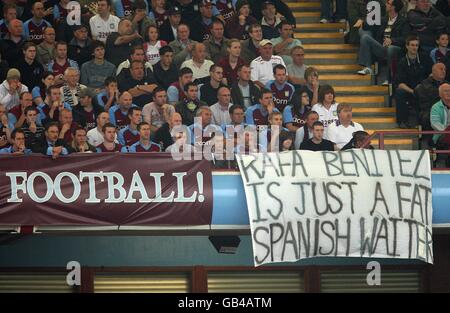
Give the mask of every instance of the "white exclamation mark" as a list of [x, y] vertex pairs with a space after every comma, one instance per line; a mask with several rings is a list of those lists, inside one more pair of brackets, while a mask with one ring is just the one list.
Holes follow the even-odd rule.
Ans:
[[198, 201], [200, 202], [204, 202], [203, 187], [203, 174], [201, 172], [197, 172], [197, 180], [199, 188], [198, 195]]

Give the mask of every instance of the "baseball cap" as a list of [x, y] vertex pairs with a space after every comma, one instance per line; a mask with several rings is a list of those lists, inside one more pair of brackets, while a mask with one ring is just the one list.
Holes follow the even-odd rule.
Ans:
[[172, 7], [171, 7], [168, 12], [169, 15], [174, 15], [181, 14], [181, 10], [176, 6]]
[[266, 45], [268, 44], [273, 45], [271, 41], [267, 39], [263, 39], [259, 44], [261, 47]]

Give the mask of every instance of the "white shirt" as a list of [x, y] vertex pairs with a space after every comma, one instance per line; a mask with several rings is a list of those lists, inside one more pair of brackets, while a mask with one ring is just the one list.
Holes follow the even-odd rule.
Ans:
[[161, 47], [161, 42], [162, 41], [158, 40], [155, 45], [150, 45], [148, 42], [146, 45], [146, 49], [145, 53], [147, 61], [152, 65], [156, 64], [159, 60], [160, 62], [160, 55], [159, 50]]
[[210, 60], [205, 60], [201, 66], [197, 68], [197, 66], [192, 59], [183, 62], [180, 68], [180, 69], [186, 67], [190, 68], [193, 72], [193, 80], [209, 76], [209, 72], [210, 68], [214, 63]]
[[120, 20], [117, 16], [110, 14], [106, 21], [98, 15], [93, 16], [89, 21], [91, 33], [93, 38], [106, 43], [107, 37], [112, 33], [118, 31], [118, 25]]
[[212, 112], [212, 123], [219, 126], [231, 124], [231, 118], [228, 110], [231, 106], [232, 104], [231, 103], [227, 106], [226, 110], [223, 110], [223, 107], [218, 103], [213, 104], [210, 108]]
[[252, 61], [250, 65], [251, 71], [251, 80], [261, 82], [264, 86], [269, 80], [274, 80], [273, 69], [275, 65], [280, 64], [286, 67], [283, 59], [279, 56], [273, 55], [269, 61], [263, 60], [261, 56], [256, 58]]
[[329, 125], [326, 133], [323, 137], [335, 143], [340, 150], [352, 139], [354, 132], [364, 130], [361, 124], [355, 122], [351, 122], [350, 126], [344, 127], [339, 121], [335, 121], [335, 122]]
[[[95, 127], [87, 132], [87, 135], [88, 143], [95, 147], [96, 147], [104, 142], [104, 138], [102, 133], [98, 131], [97, 127]], [[117, 138], [117, 133], [115, 136], [115, 142], [118, 143]]]
[[312, 107], [312, 111], [318, 112], [319, 116], [319, 121], [323, 123], [324, 124], [325, 132], [330, 124], [337, 120], [338, 120], [337, 109], [338, 103], [334, 103], [331, 105], [329, 110], [324, 107], [321, 103], [317, 103]]

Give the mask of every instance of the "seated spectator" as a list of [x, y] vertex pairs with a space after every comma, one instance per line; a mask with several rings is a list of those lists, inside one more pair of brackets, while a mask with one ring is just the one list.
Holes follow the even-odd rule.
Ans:
[[79, 68], [77, 63], [67, 57], [67, 43], [63, 42], [56, 43], [55, 58], [49, 62], [47, 70], [53, 73], [55, 80], [55, 84], [59, 86], [59, 87], [63, 85], [65, 81], [64, 77], [66, 69], [70, 67], [78, 70]]
[[229, 40], [224, 37], [224, 25], [222, 21], [218, 19], [213, 19], [211, 26], [210, 34], [209, 39], [202, 41], [206, 48], [206, 52], [209, 57], [214, 63], [218, 63], [222, 58], [224, 58], [228, 55], [227, 50], [229, 46]]
[[92, 146], [96, 147], [103, 143], [104, 139], [104, 133], [103, 128], [106, 124], [110, 124], [114, 127], [114, 131], [115, 137], [114, 135], [113, 140], [117, 141], [117, 136], [115, 130], [115, 126], [109, 122], [109, 116], [108, 112], [102, 112], [97, 116], [96, 123], [96, 127], [88, 131], [87, 134], [88, 141]]
[[352, 138], [353, 132], [364, 130], [362, 126], [358, 123], [352, 121], [352, 108], [350, 104], [340, 103], [337, 108], [338, 117], [339, 119], [330, 124], [325, 135], [325, 138], [335, 143], [338, 148], [339, 149], [343, 148]]
[[110, 13], [111, 11], [111, 4], [110, 0], [97, 0], [97, 14], [91, 17], [89, 21], [90, 29], [92, 36], [93, 40], [98, 40], [106, 43], [108, 36], [118, 31], [120, 19], [116, 16]]
[[[439, 92], [440, 100], [433, 105], [431, 109], [430, 118], [430, 123], [432, 128], [437, 131], [446, 131], [450, 130], [449, 116], [450, 106], [450, 84], [444, 82], [439, 88]], [[434, 134], [432, 139], [436, 147], [440, 150], [449, 150], [450, 141], [449, 138], [450, 138], [449, 134]], [[448, 156], [447, 157], [447, 166], [449, 166], [450, 164]]]
[[267, 82], [274, 79], [274, 74], [273, 70], [276, 65], [280, 64], [286, 67], [283, 59], [279, 56], [273, 55], [273, 48], [272, 43], [268, 40], [265, 39], [260, 42], [260, 51], [261, 55], [252, 61], [250, 65], [251, 71], [251, 78], [253, 82], [261, 88], [264, 88]]
[[189, 68], [182, 68], [179, 72], [179, 76], [178, 81], [171, 84], [167, 90], [168, 100], [169, 104], [170, 104], [174, 105], [180, 101], [184, 100], [186, 97], [184, 90], [184, 88], [187, 84], [192, 82], [193, 80], [193, 73], [191, 69]]
[[317, 103], [319, 94], [320, 87], [319, 78], [319, 74], [316, 68], [312, 67], [308, 67], [305, 71], [304, 79], [306, 80], [306, 84], [301, 86], [301, 88], [297, 89], [292, 98], [292, 102], [300, 101], [300, 94], [304, 92], [304, 91], [308, 93], [310, 104], [311, 106]]
[[371, 136], [365, 131], [356, 131], [355, 133], [354, 131], [352, 138], [341, 150], [358, 149], [362, 149], [364, 144], [364, 148], [370, 149], [374, 149], [374, 147], [370, 144], [370, 140], [366, 143], [367, 139]]
[[266, 150], [272, 152], [277, 152], [279, 147], [280, 135], [283, 132], [290, 132], [285, 128], [283, 126], [283, 120], [281, 112], [272, 112], [269, 116], [269, 127], [262, 131], [265, 136], [262, 137], [260, 142], [263, 147], [266, 147]]
[[204, 146], [208, 144], [213, 144], [213, 141], [211, 141], [215, 136], [217, 134], [222, 134], [222, 129], [218, 126], [212, 123], [212, 112], [210, 107], [206, 106], [200, 106], [197, 110], [195, 115], [196, 119], [194, 123], [189, 126], [191, 143], [196, 149], [196, 151], [202, 151]]
[[9, 123], [7, 114], [5, 106], [0, 103], [0, 149], [7, 147], [11, 144], [9, 142], [10, 140], [11, 128], [9, 127]]
[[304, 141], [300, 144], [300, 150], [321, 151], [336, 151], [337, 149], [336, 145], [332, 142], [324, 138], [324, 133], [325, 129], [323, 123], [319, 121], [315, 121], [313, 125], [313, 137]]
[[3, 7], [2, 9], [3, 17], [0, 21], [0, 38], [4, 38], [9, 32], [8, 28], [11, 21], [18, 18], [17, 9], [16, 5], [13, 3], [5, 4], [2, 1]]
[[84, 63], [81, 68], [81, 83], [86, 86], [94, 89], [98, 90], [102, 89], [104, 85], [105, 79], [111, 76], [115, 76], [116, 71], [116, 67], [111, 63], [105, 60], [105, 44], [100, 41], [94, 41], [91, 46], [92, 52], [94, 59]]
[[434, 47], [436, 33], [444, 31], [447, 26], [446, 19], [436, 8], [432, 7], [430, 0], [417, 0], [416, 7], [407, 13], [407, 19], [413, 33], [417, 35], [420, 41], [422, 49], [425, 53], [429, 53]]
[[449, 36], [447, 33], [439, 33], [436, 37], [436, 41], [437, 47], [433, 49], [430, 53], [430, 57], [431, 57], [433, 63], [441, 63], [445, 64], [447, 69], [448, 69], [446, 77], [446, 80], [450, 80], [450, 49], [448, 48]]
[[419, 83], [429, 76], [431, 60], [427, 55], [418, 55], [419, 45], [419, 40], [416, 35], [407, 36], [406, 43], [407, 54], [399, 61], [397, 70], [395, 98], [396, 102], [396, 117], [399, 128], [411, 128], [408, 118], [409, 116], [408, 103], [416, 112], [418, 104], [416, 104], [414, 97], [414, 90]]
[[83, 127], [88, 131], [96, 127], [96, 123], [97, 117], [103, 110], [99, 105], [93, 102], [93, 98], [95, 97], [95, 91], [89, 88], [85, 88], [80, 91], [79, 96], [79, 104], [73, 109], [74, 119], [79, 125]]
[[182, 63], [192, 58], [191, 54], [193, 50], [195, 45], [198, 42], [189, 39], [190, 34], [190, 30], [187, 24], [180, 23], [177, 27], [177, 35], [176, 39], [170, 42], [169, 45], [172, 49], [174, 53], [174, 61], [175, 65], [179, 68], [183, 68]]
[[152, 100], [152, 96], [151, 95], [153, 91], [157, 86], [152, 72], [148, 70], [146, 75], [145, 75], [143, 62], [137, 61], [132, 61], [129, 73], [124, 71], [118, 78], [118, 87], [121, 92], [127, 91], [131, 94], [133, 98], [133, 102], [137, 105], [142, 108], [144, 105]]
[[13, 64], [17, 61], [17, 56], [21, 55], [22, 46], [25, 41], [23, 34], [23, 25], [21, 20], [14, 19], [9, 22], [8, 28], [8, 32], [0, 41], [0, 51], [2, 58], [8, 62], [8, 64]]
[[206, 60], [206, 49], [204, 43], [196, 43], [192, 50], [192, 59], [187, 60], [182, 63], [181, 68], [185, 67], [190, 68], [193, 72], [193, 80], [199, 80], [209, 76], [210, 67], [215, 64], [210, 60]]
[[172, 6], [168, 11], [168, 18], [160, 25], [158, 25], [160, 33], [160, 38], [165, 41], [170, 43], [176, 39], [177, 39], [177, 33], [178, 25], [180, 24], [181, 20], [181, 13], [180, 9], [176, 6]]
[[44, 71], [42, 75], [41, 81], [32, 89], [32, 96], [34, 104], [38, 106], [44, 102], [47, 96], [46, 91], [48, 87], [54, 85], [54, 77], [53, 73], [48, 71]]
[[320, 90], [318, 99], [318, 103], [312, 106], [312, 110], [317, 112], [319, 115], [319, 120], [327, 130], [328, 126], [335, 121], [338, 120], [337, 111], [338, 103], [335, 102], [335, 92], [332, 86], [328, 85], [324, 85]]
[[262, 14], [263, 16], [261, 20], [261, 25], [263, 33], [263, 38], [269, 40], [280, 36], [280, 32], [278, 26], [281, 22], [281, 19], [277, 15], [276, 9], [274, 3], [270, 1], [265, 1], [262, 6]]
[[154, 25], [149, 25], [146, 32], [146, 36], [149, 40], [145, 42], [143, 46], [146, 59], [152, 66], [159, 62], [161, 58], [160, 53], [160, 49], [168, 44], [166, 41], [158, 39], [159, 33], [158, 28]]
[[[355, 44], [359, 44], [360, 34], [364, 32], [363, 28], [369, 26], [365, 22], [367, 19], [367, 5], [368, 1], [354, 0], [347, 0], [347, 13], [348, 25], [346, 38], [348, 43]], [[322, 7], [322, 16], [321, 23], [329, 23], [329, 16], [325, 17], [325, 16], [330, 14], [331, 2], [328, 1], [328, 3], [324, 5], [329, 8]], [[381, 16], [385, 16], [384, 11], [384, 1], [375, 0], [380, 4]], [[340, 7], [345, 4], [340, 0]]]
[[223, 71], [223, 75], [226, 83], [229, 87], [238, 81], [238, 70], [241, 66], [245, 64], [245, 61], [240, 57], [241, 49], [241, 45], [240, 41], [236, 39], [228, 40], [228, 44], [227, 51], [228, 55], [223, 57], [219, 60], [217, 64], [222, 67]]
[[249, 34], [247, 30], [249, 29], [250, 25], [257, 24], [257, 20], [250, 14], [250, 7], [247, 0], [243, 0], [236, 3], [236, 13], [227, 23], [226, 31], [227, 37], [236, 39], [241, 40], [246, 40], [249, 38]]
[[390, 82], [392, 75], [394, 63], [396, 64], [400, 53], [405, 43], [406, 37], [409, 31], [409, 25], [404, 17], [399, 14], [403, 7], [403, 3], [402, 0], [387, 0], [386, 7], [388, 14], [388, 18], [383, 18], [381, 24], [376, 34], [372, 36], [364, 32], [360, 39], [360, 46], [358, 56], [358, 63], [365, 67], [356, 73], [363, 75], [372, 74], [372, 70], [371, 67], [374, 61], [373, 56], [374, 56], [378, 59], [382, 59], [386, 58], [389, 70], [388, 73], [389, 82]]
[[[12, 129], [17, 128], [21, 128], [26, 119], [25, 112], [26, 108], [33, 106], [31, 93], [29, 92], [24, 92], [20, 94], [19, 98], [20, 100], [19, 105], [16, 106], [9, 111], [7, 115], [10, 128]], [[39, 115], [36, 121], [40, 126], [42, 121], [40, 120]], [[38, 109], [35, 106], [36, 110]]]
[[118, 101], [118, 104], [110, 108], [109, 113], [109, 118], [111, 123], [116, 126], [119, 130], [127, 126], [130, 122], [128, 115], [129, 109], [133, 106], [137, 106], [132, 103], [133, 99], [131, 95], [128, 91], [125, 91], [120, 94]]
[[292, 63], [287, 65], [287, 70], [289, 73], [288, 81], [297, 87], [306, 83], [305, 76], [305, 72], [307, 67], [304, 63], [305, 53], [303, 46], [297, 46], [291, 49], [291, 55]]
[[52, 85], [47, 88], [47, 96], [45, 102], [44, 102], [38, 106], [40, 117], [43, 126], [50, 122], [55, 122], [59, 120], [59, 115], [61, 110], [66, 109], [70, 110], [73, 108], [69, 104], [64, 102], [62, 99], [60, 88], [56, 85]]
[[244, 121], [245, 119], [245, 112], [243, 107], [239, 105], [235, 104], [232, 104], [229, 108], [228, 110], [230, 118], [230, 122], [226, 124], [222, 124], [222, 128], [224, 133], [227, 138], [233, 138], [233, 136], [236, 140], [238, 133], [242, 134], [244, 130], [247, 125]]
[[119, 22], [118, 28], [118, 32], [114, 32], [110, 34], [107, 38], [106, 43], [106, 59], [113, 64], [117, 66], [128, 58], [131, 52], [131, 48], [143, 44], [143, 40], [139, 33], [133, 30], [131, 21], [124, 19]]
[[253, 105], [258, 103], [260, 98], [260, 91], [258, 87], [250, 80], [251, 72], [249, 65], [243, 65], [238, 68], [238, 81], [231, 85], [231, 92], [232, 100], [233, 104], [237, 104], [241, 106], [246, 109]]
[[20, 100], [20, 94], [28, 91], [28, 87], [21, 83], [21, 74], [16, 68], [12, 68], [8, 70], [6, 79], [0, 86], [0, 103], [4, 105], [7, 111], [11, 110], [13, 108], [19, 104]]
[[9, 65], [7, 61], [1, 59], [1, 53], [0, 55], [0, 82], [3, 82], [6, 78], [7, 72], [9, 69]]
[[[148, 15], [151, 19], [155, 21], [157, 27], [160, 29], [163, 24], [169, 17], [169, 11], [171, 10], [166, 10], [166, 1], [164, 0], [152, 0], [151, 3], [150, 11]], [[181, 19], [181, 14], [180, 16], [180, 21]], [[174, 39], [170, 40], [171, 41]]]
[[332, 1], [328, 0], [321, 0], [321, 18], [320, 23], [325, 23], [334, 22], [345, 23], [346, 21], [346, 1], [344, 0], [337, 0], [336, 2], [336, 6], [334, 14], [333, 13], [333, 5]]
[[305, 116], [305, 122], [302, 126], [297, 129], [295, 137], [295, 149], [300, 149], [300, 146], [302, 142], [312, 138], [313, 136], [313, 126], [316, 121], [318, 121], [319, 117], [318, 113], [314, 111], [308, 111]]
[[295, 132], [304, 125], [306, 120], [306, 116], [311, 109], [309, 102], [308, 92], [304, 91], [299, 94], [300, 98], [296, 101], [292, 101], [290, 105], [287, 105], [283, 111], [283, 120], [287, 129], [290, 131]]
[[159, 144], [162, 148], [162, 150], [165, 150], [174, 143], [172, 134], [172, 130], [176, 127], [180, 127], [182, 124], [182, 118], [180, 114], [176, 112], [174, 112], [170, 117], [169, 121], [168, 122], [163, 124], [156, 132], [154, 136], [154, 141]]
[[156, 80], [158, 84], [162, 87], [167, 90], [171, 84], [177, 82], [178, 78], [178, 70], [173, 61], [173, 49], [169, 46], [163, 46], [159, 52], [161, 57], [160, 61], [153, 66], [153, 72]]
[[59, 24], [63, 22], [62, 21], [66, 19], [69, 12], [69, 0], [61, 0], [59, 1], [54, 1], [52, 2], [57, 2], [53, 7], [53, 20], [55, 24]]
[[[161, 152], [161, 147], [157, 144], [150, 140], [151, 135], [151, 131], [150, 126], [147, 122], [142, 122], [138, 125], [137, 130], [138, 128], [140, 138], [138, 142], [129, 147], [128, 152], [132, 153], [147, 152]], [[127, 152], [123, 150], [126, 148], [122, 148], [122, 152]]]
[[97, 145], [96, 149], [98, 153], [105, 152], [121, 152], [122, 150], [127, 151], [126, 147], [123, 147], [121, 144], [117, 143], [117, 140], [116, 127], [112, 124], [108, 122], [103, 125], [101, 130], [102, 136], [102, 142]]
[[442, 63], [437, 63], [433, 65], [431, 75], [416, 86], [414, 90], [414, 94], [416, 98], [418, 104], [419, 114], [419, 122], [423, 130], [431, 130], [431, 125], [429, 124], [430, 116], [430, 111], [434, 103], [439, 102], [439, 86], [445, 82], [446, 72], [446, 66]]
[[275, 106], [273, 102], [272, 92], [266, 89], [262, 89], [261, 92], [259, 101], [260, 103], [250, 106], [246, 111], [246, 123], [250, 125], [265, 126], [269, 125], [269, 121], [268, 119], [269, 115], [273, 112], [279, 112]]
[[283, 131], [281, 133], [280, 131], [279, 142], [279, 152], [283, 152], [287, 151], [294, 150], [294, 136], [291, 132]]
[[267, 152], [266, 147], [264, 147], [260, 144], [258, 142], [258, 137], [255, 132], [244, 132], [243, 135], [244, 144], [238, 143], [235, 149], [236, 154], [246, 154]]
[[[287, 21], [293, 25], [297, 24], [296, 23], [296, 19], [293, 15], [292, 11], [289, 7], [285, 2], [285, 0], [270, 0], [270, 1], [275, 7], [275, 8], [279, 15], [283, 16]], [[250, 5], [250, 10], [257, 20], [261, 20], [263, 16], [262, 14], [262, 10], [265, 3], [265, 1], [255, 0], [247, 0], [247, 1]]]
[[231, 123], [231, 119], [229, 109], [232, 105], [231, 100], [231, 96], [230, 89], [225, 86], [218, 88], [218, 102], [211, 106], [212, 118], [212, 124], [219, 125], [217, 126], [227, 125]]
[[118, 103], [119, 93], [119, 92], [117, 84], [117, 80], [115, 77], [111, 76], [106, 78], [104, 83], [105, 85], [105, 89], [101, 93], [97, 94], [97, 103], [107, 112], [109, 112], [109, 109], [114, 106]]
[[174, 160], [181, 160], [185, 159], [190, 160], [195, 151], [194, 147], [188, 142], [188, 140], [187, 136], [185, 132], [179, 132], [174, 134], [173, 139], [174, 143], [165, 149], [165, 152], [169, 152]]
[[143, 46], [138, 45], [138, 46], [133, 46], [130, 53], [129, 58], [122, 62], [121, 62], [117, 68], [116, 75], [118, 76], [122, 73], [129, 72], [130, 67], [132, 62], [135, 61], [139, 61], [145, 64], [145, 75], [146, 75], [150, 74], [147, 72], [152, 72], [153, 67], [152, 66], [149, 62], [145, 60], [145, 54]]
[[213, 12], [213, 5], [211, 0], [201, 0], [198, 2], [199, 10], [199, 16], [194, 19], [195, 20], [190, 21], [191, 28], [196, 30], [191, 34], [190, 38], [198, 42], [202, 42], [208, 40], [211, 36], [211, 32]]
[[78, 69], [69, 67], [65, 70], [64, 75], [64, 83], [61, 88], [61, 92], [63, 97], [63, 101], [67, 103], [73, 107], [78, 105], [79, 101], [79, 96], [81, 89], [85, 88], [87, 87], [79, 83], [80, 77], [80, 73]]
[[217, 92], [220, 88], [226, 86], [222, 83], [223, 79], [223, 70], [220, 66], [213, 64], [210, 68], [209, 73], [210, 79], [200, 87], [199, 94], [200, 92], [200, 99], [208, 105], [211, 106], [217, 102], [218, 98]]
[[238, 1], [232, 0], [216, 0], [215, 2], [215, 6], [219, 12], [219, 17], [220, 15], [223, 19], [226, 26], [236, 14], [236, 10], [235, 9], [237, 2]]
[[273, 100], [277, 109], [282, 113], [285, 108], [290, 102], [295, 90], [293, 85], [287, 82], [287, 76], [286, 69], [282, 64], [278, 64], [273, 67], [274, 80], [271, 80], [266, 83], [265, 88], [272, 91], [273, 95]]
[[[113, 9], [116, 13], [119, 18], [125, 18], [130, 16], [133, 12], [133, 1], [123, 0], [113, 0], [112, 7], [113, 5]], [[148, 12], [148, 7], [147, 5], [146, 12]]]
[[125, 127], [120, 130], [118, 134], [118, 140], [121, 145], [128, 147], [139, 141], [139, 132], [137, 127], [142, 121], [142, 110], [138, 107], [131, 107], [128, 112], [128, 116], [130, 123]]
[[88, 35], [88, 27], [83, 24], [79, 25], [73, 25], [73, 36], [72, 40], [68, 43], [68, 57], [73, 60], [77, 62], [77, 64], [81, 67], [84, 63], [89, 61], [92, 57], [92, 41]]
[[167, 103], [167, 95], [165, 90], [161, 87], [157, 87], [153, 92], [153, 102], [147, 103], [143, 108], [142, 113], [144, 121], [150, 124], [152, 133], [155, 133], [162, 125], [170, 120], [170, 116], [175, 112], [175, 108], [171, 105]]
[[32, 147], [32, 152], [52, 156], [53, 159], [55, 159], [62, 155], [66, 155], [69, 153], [67, 143], [63, 140], [59, 138], [59, 128], [58, 123], [54, 122], [50, 122], [45, 127], [45, 137], [40, 141], [36, 142]]
[[31, 41], [36, 45], [40, 44], [43, 40], [43, 34], [46, 27], [52, 27], [50, 23], [44, 19], [45, 10], [44, 9], [44, 2], [34, 2], [31, 7], [33, 17], [26, 21], [23, 26], [24, 30], [25, 38]]
[[198, 99], [198, 87], [195, 83], [192, 82], [185, 84], [184, 89], [185, 95], [185, 99], [178, 102], [175, 107], [176, 111], [182, 115], [183, 124], [188, 126], [194, 123], [195, 113], [199, 107], [203, 106], [207, 106], [207, 104], [203, 102]]
[[25, 144], [25, 134], [23, 130], [21, 129], [16, 129], [12, 131], [11, 136], [12, 145], [6, 148], [4, 148], [0, 149], [0, 154], [7, 154], [20, 155], [29, 154], [32, 152], [31, 149], [27, 148]]
[[55, 39], [55, 29], [51, 27], [47, 27], [44, 31], [43, 36], [43, 40], [37, 47], [37, 52], [36, 57], [37, 61], [41, 63], [47, 70], [48, 67], [48, 63], [52, 60], [54, 59], [55, 55], [56, 46]]
[[250, 25], [248, 29], [249, 38], [241, 42], [241, 58], [248, 64], [249, 64], [260, 55], [260, 42], [262, 41], [263, 37], [261, 25], [255, 23]]
[[32, 88], [39, 85], [41, 81], [44, 70], [43, 66], [36, 60], [36, 45], [32, 42], [25, 42], [22, 48], [23, 56], [15, 63], [14, 67], [18, 69], [21, 74], [21, 79], [22, 83], [30, 88]]
[[60, 130], [59, 135], [59, 139], [63, 140], [68, 144], [72, 143], [74, 131], [80, 126], [73, 120], [73, 114], [71, 110], [63, 108], [60, 112], [59, 117], [59, 128]]
[[89, 144], [87, 140], [87, 133], [85, 128], [79, 126], [74, 130], [72, 135], [73, 137], [71, 143], [68, 148], [70, 153], [93, 153], [97, 151], [95, 147]]
[[131, 14], [126, 17], [128, 19], [132, 22], [133, 28], [136, 31], [140, 34], [143, 39], [146, 36], [147, 30], [150, 25], [156, 26], [155, 21], [151, 19], [148, 15], [148, 6], [146, 0], [135, 0], [132, 4], [132, 10]]
[[302, 45], [301, 40], [293, 38], [293, 26], [285, 20], [279, 23], [277, 27], [278, 27], [280, 32], [280, 36], [271, 39], [271, 41], [274, 46], [274, 50], [275, 54], [281, 56], [286, 64], [292, 64], [291, 50], [294, 48]]
[[450, 16], [450, 4], [448, 0], [437, 0], [437, 2], [435, 4], [435, 8], [445, 16], [448, 17]]

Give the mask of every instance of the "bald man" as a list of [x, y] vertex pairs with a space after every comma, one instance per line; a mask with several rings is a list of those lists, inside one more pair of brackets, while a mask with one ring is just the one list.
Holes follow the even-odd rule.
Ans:
[[45, 68], [47, 67], [49, 62], [54, 58], [55, 54], [55, 38], [56, 36], [55, 29], [51, 27], [46, 27], [43, 33], [43, 40], [37, 47], [37, 51], [36, 58]]
[[187, 129], [187, 127], [186, 126], [182, 124], [182, 116], [177, 112], [173, 112], [175, 113], [172, 113], [168, 122], [163, 124], [155, 133], [154, 136], [154, 141], [162, 146], [162, 150], [165, 151], [165, 149], [174, 143], [173, 138], [171, 134], [171, 131], [175, 128], [182, 127]]
[[197, 43], [193, 45], [192, 54], [192, 59], [183, 62], [180, 68], [189, 67], [193, 72], [193, 80], [201, 79], [209, 76], [210, 67], [215, 64], [210, 60], [206, 60], [206, 46], [202, 43]]

